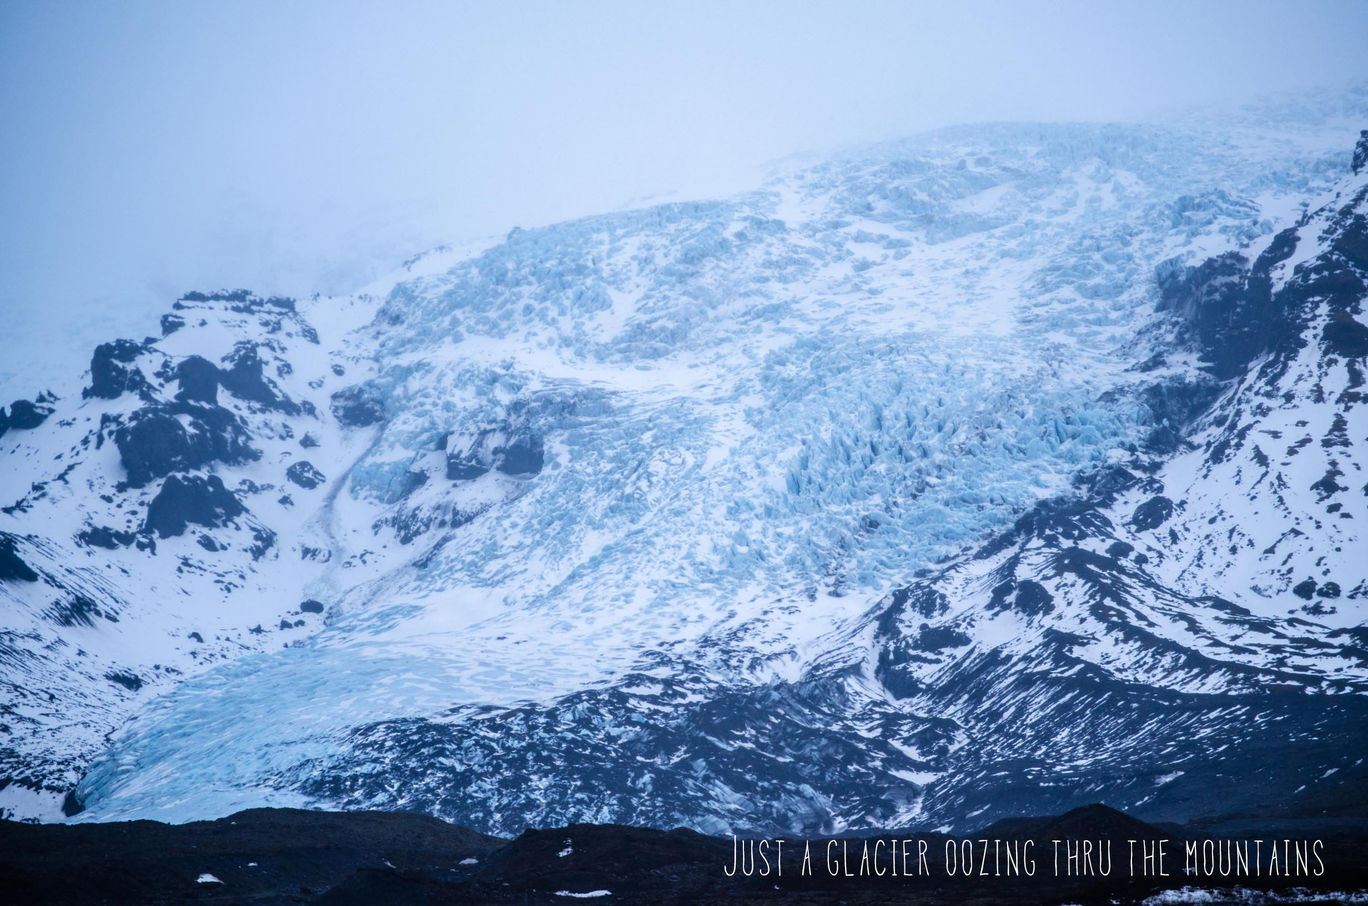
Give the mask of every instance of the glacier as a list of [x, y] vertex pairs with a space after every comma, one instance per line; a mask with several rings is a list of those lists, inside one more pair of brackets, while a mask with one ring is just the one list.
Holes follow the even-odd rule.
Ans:
[[[298, 300], [298, 317], [323, 343], [282, 342], [276, 374], [290, 399], [310, 402], [311, 416], [241, 404], [262, 458], [212, 466], [278, 541], [231, 582], [195, 585], [185, 608], [251, 613], [260, 630], [305, 598], [326, 603], [325, 619], [297, 628], [287, 613], [278, 638], [239, 632], [238, 651], [206, 663], [183, 653], [189, 619], [126, 643], [119, 663], [177, 664], [180, 675], [132, 706], [124, 692], [82, 736], [77, 820], [191, 820], [264, 804], [418, 809], [497, 833], [551, 821], [631, 821], [720, 832], [749, 828], [827, 831], [981, 817], [986, 806], [936, 790], [960, 751], [976, 748], [974, 694], [951, 706], [906, 691], [936, 685], [960, 638], [974, 640], [973, 658], [1040, 657], [1034, 624], [1017, 612], [984, 610], [947, 623], [906, 584], [969, 571], [952, 599], [977, 602], [983, 571], [957, 563], [1034, 508], [1075, 493], [1081, 478], [1126, 464], [1165, 417], [1145, 390], [1201, 371], [1196, 355], [1175, 353], [1155, 274], [1229, 250], [1262, 246], [1347, 173], [1352, 136], [1368, 105], [1356, 94], [1345, 110], [1233, 116], [1177, 125], [987, 125], [949, 129], [791, 169], [739, 198], [626, 211], [514, 232], [472, 248], [436, 250], [350, 298]], [[1205, 669], [1199, 681], [1127, 660], [1127, 639], [1103, 625], [1083, 661], [1168, 696], [1244, 689], [1239, 670]], [[72, 494], [6, 515], [5, 531], [71, 533], [92, 504]], [[236, 348], [210, 312], [153, 344], [169, 358]], [[323, 484], [277, 505], [278, 470], [306, 455]], [[928, 641], [912, 667], [891, 672], [878, 658], [896, 631]], [[159, 540], [156, 558], [221, 564], [188, 538]], [[1187, 596], [1249, 597], [1243, 589], [1203, 587], [1175, 564], [1168, 582]], [[1298, 669], [1361, 683], [1362, 666], [1306, 658]], [[97, 403], [60, 400], [58, 419]], [[1155, 594], [1175, 613], [1198, 605]], [[1354, 626], [1352, 610], [1325, 625]], [[9, 497], [34, 479], [15, 475]], [[1136, 367], [1167, 349], [1162, 366]]]

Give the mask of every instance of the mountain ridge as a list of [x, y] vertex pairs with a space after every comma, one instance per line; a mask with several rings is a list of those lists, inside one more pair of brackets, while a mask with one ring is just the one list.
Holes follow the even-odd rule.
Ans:
[[[1358, 732], [1364, 666], [1352, 572], [1354, 448], [1357, 299], [1356, 214], [1320, 205], [1280, 232], [1264, 211], [1312, 193], [1351, 191], [1318, 183], [1323, 159], [1276, 165], [1232, 189], [1238, 165], [1148, 129], [1037, 127], [1042, 145], [1018, 147], [1019, 132], [966, 131], [921, 154], [824, 164], [732, 202], [672, 205], [521, 232], [470, 257], [440, 252], [384, 296], [290, 302], [239, 292], [187, 294], [163, 322], [163, 337], [100, 346], [84, 400], [35, 400], [3, 437], [15, 468], [0, 548], [12, 625], [0, 649], [7, 686], [3, 808], [52, 817], [71, 791], [90, 817], [219, 813], [247, 803], [418, 806], [487, 829], [558, 818], [827, 832], [937, 819], [953, 824], [1102, 797], [1167, 818], [1211, 811], [1210, 776], [1259, 752], [1249, 727], [1288, 734], [1302, 762], [1259, 781], [1278, 791], [1334, 768], [1311, 792], [1358, 780], [1363, 766], [1327, 750]], [[1316, 464], [1275, 509], [1227, 513], [1219, 505], [1270, 454], [1248, 438], [1262, 430], [1291, 434], [1302, 408], [1326, 423], [1287, 461]], [[1306, 576], [1267, 566], [1259, 527], [1303, 519], [1313, 503], [1320, 515], [1278, 542]], [[1232, 343], [1230, 311], [1267, 312], [1275, 301], [1304, 318]], [[1013, 801], [992, 778], [1007, 768], [1026, 780]], [[1175, 554], [1228, 557], [1223, 574]], [[1328, 538], [1334, 557], [1310, 570], [1305, 558]], [[1227, 578], [1261, 593], [1214, 594]], [[1282, 415], [1265, 398], [1294, 392]]]

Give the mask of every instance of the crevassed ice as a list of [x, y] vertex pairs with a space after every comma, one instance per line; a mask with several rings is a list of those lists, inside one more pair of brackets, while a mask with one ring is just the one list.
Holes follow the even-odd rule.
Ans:
[[[1136, 437], [1150, 415], [1124, 392], [1128, 366], [1144, 355], [1155, 264], [1173, 255], [1199, 256], [1271, 231], [1284, 202], [1330, 180], [1338, 157], [1313, 141], [1291, 149], [1143, 127], [1011, 127], [961, 129], [826, 162], [732, 201], [669, 205], [525, 231], [443, 274], [397, 285], [367, 333], [381, 367], [373, 383], [392, 416], [334, 511], [338, 563], [376, 544], [370, 518], [450, 505], [478, 515], [462, 526], [434, 529], [383, 572], [360, 583], [339, 568], [329, 589], [346, 607], [310, 646], [250, 657], [182, 685], [123, 733], [82, 785], [90, 819], [141, 816], [182, 820], [262, 803], [296, 804], [292, 788], [351, 726], [403, 715], [441, 717], [457, 706], [542, 701], [619, 675], [648, 650], [686, 650], [732, 683], [798, 672], [887, 589], [1005, 524], [1030, 501], [1065, 489], [1069, 476]], [[445, 436], [517, 423], [545, 438], [547, 465], [536, 478], [447, 483], [433, 454]], [[431, 480], [399, 501], [396, 481], [418, 469]]]

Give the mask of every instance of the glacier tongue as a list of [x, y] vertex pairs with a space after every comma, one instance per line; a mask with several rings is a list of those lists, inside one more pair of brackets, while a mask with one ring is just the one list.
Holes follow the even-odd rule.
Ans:
[[[1156, 377], [1131, 368], [1167, 341], [1153, 276], [1157, 265], [1268, 238], [1300, 198], [1326, 190], [1344, 149], [1309, 129], [1304, 147], [1290, 148], [1142, 126], [1006, 126], [953, 130], [788, 173], [757, 192], [724, 202], [667, 205], [519, 232], [471, 256], [450, 255], [388, 291], [369, 324], [331, 342], [354, 351], [346, 380], [336, 369], [315, 395], [326, 446], [309, 464], [328, 485], [306, 522], [273, 553], [283, 573], [304, 558], [308, 583], [289, 579], [290, 593], [328, 601], [326, 627], [191, 676], [139, 712], [91, 765], [78, 790], [87, 818], [195, 819], [261, 803], [415, 807], [496, 831], [575, 820], [832, 829], [929, 817], [925, 793], [972, 737], [973, 702], [893, 687], [936, 683], [943, 651], [971, 638], [984, 659], [1016, 650], [1035, 665], [1052, 659], [1031, 645], [1039, 628], [1011, 610], [952, 624], [934, 606], [899, 630], [920, 640], [922, 666], [891, 676], [874, 659], [896, 648], [886, 594], [993, 536], [1040, 502], [1071, 492], [1075, 475], [1124, 460], [1153, 428], [1154, 410], [1141, 393]], [[189, 328], [164, 340], [171, 354], [191, 354], [199, 336]], [[983, 659], [963, 683], [989, 682], [1000, 667]], [[1214, 669], [1209, 691], [1239, 685]], [[1187, 374], [1194, 365], [1174, 355], [1169, 370]]]

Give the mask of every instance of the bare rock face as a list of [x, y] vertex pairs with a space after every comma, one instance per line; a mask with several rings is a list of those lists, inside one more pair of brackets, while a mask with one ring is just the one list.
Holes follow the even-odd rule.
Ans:
[[296, 485], [307, 490], [315, 488], [326, 481], [325, 475], [307, 460], [300, 460], [287, 468], [286, 473], [287, 479]]
[[167, 478], [160, 491], [149, 506], [144, 528], [163, 538], [182, 535], [190, 523], [208, 527], [222, 526], [235, 517], [245, 512], [245, 508], [215, 474], [205, 477], [172, 475]]
[[146, 388], [148, 382], [134, 364], [142, 350], [142, 346], [133, 340], [120, 339], [97, 347], [92, 357], [91, 370], [91, 384], [82, 394], [87, 398], [115, 399], [126, 392], [137, 392]]

